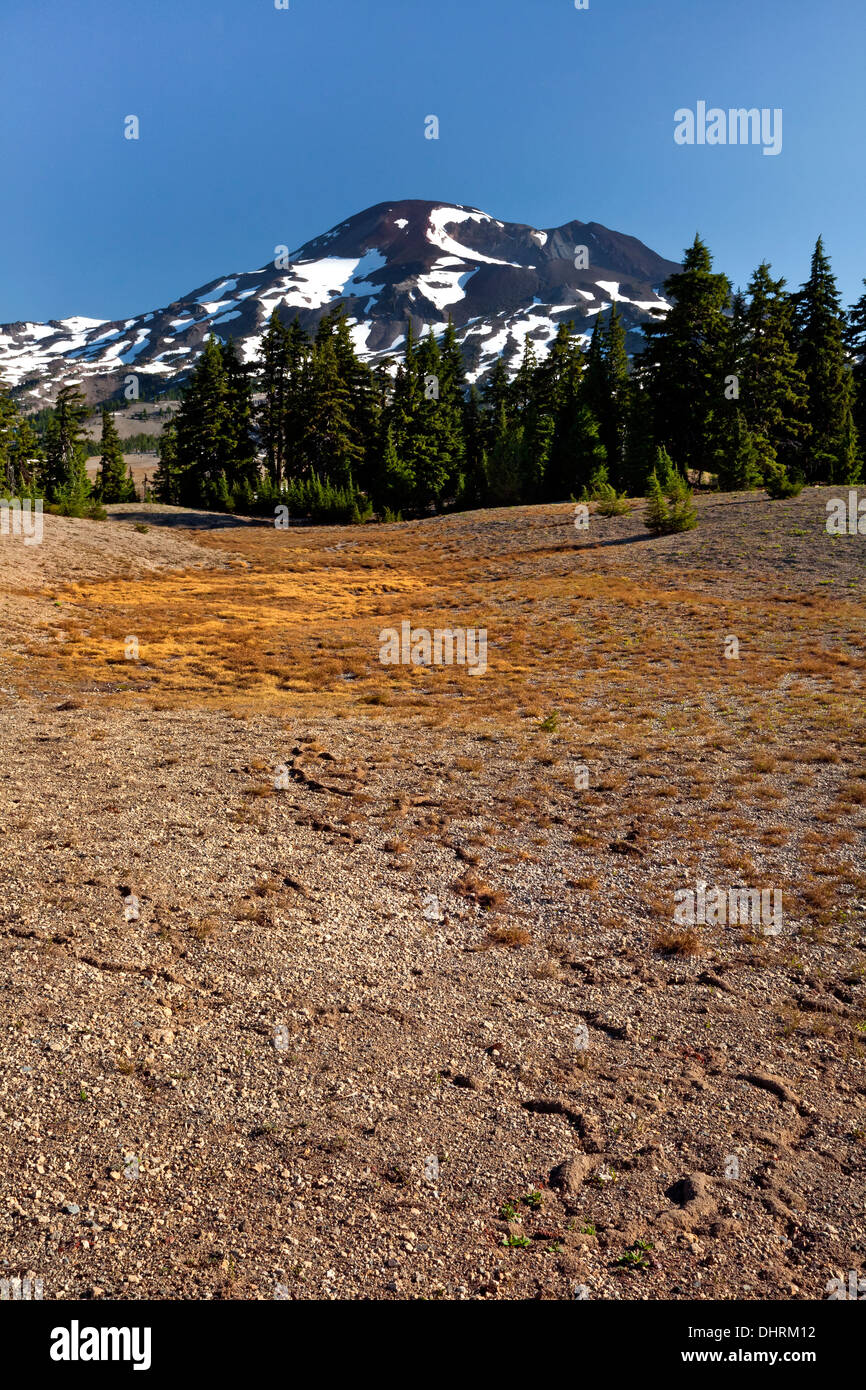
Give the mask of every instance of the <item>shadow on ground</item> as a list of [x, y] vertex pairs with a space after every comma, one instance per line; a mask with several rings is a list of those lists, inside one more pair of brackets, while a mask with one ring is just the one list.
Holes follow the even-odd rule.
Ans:
[[147, 525], [188, 529], [223, 529], [256, 526], [273, 526], [272, 519], [242, 517], [231, 514], [175, 508], [156, 509], [143, 505], [139, 507], [123, 506], [108, 509], [112, 519]]

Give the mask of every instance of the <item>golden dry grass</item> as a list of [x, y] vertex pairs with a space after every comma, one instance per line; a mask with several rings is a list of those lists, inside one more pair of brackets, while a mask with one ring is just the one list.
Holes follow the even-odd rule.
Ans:
[[[676, 840], [686, 865], [743, 882], [778, 880], [780, 857], [791, 850], [790, 803], [823, 794], [811, 817], [823, 846], [862, 840], [866, 786], [857, 766], [866, 745], [863, 676], [866, 666], [866, 621], [857, 597], [829, 594], [818, 583], [796, 592], [763, 575], [721, 574], [710, 558], [687, 569], [659, 564], [648, 547], [575, 547], [568, 508], [547, 507], [388, 526], [278, 531], [264, 525], [195, 534], [196, 542], [232, 561], [230, 568], [95, 579], [58, 590], [59, 610], [30, 643], [27, 668], [62, 687], [70, 709], [98, 689], [100, 703], [169, 710], [219, 706], [243, 718], [261, 711], [286, 717], [373, 717], [383, 726], [423, 726], [426, 740], [449, 732], [510, 741], [537, 777], [501, 791], [497, 826], [531, 821], [541, 847], [551, 784], [567, 792], [575, 761], [591, 769], [571, 843], [592, 861], [573, 881], [592, 894], [601, 882], [594, 860], [636, 824], [643, 845]], [[461, 667], [382, 666], [378, 633], [405, 620], [422, 627], [484, 627], [488, 635], [488, 670], [472, 677]], [[273, 795], [272, 768], [251, 766], [245, 802], [234, 815], [253, 824]], [[829, 921], [835, 906], [820, 895], [821, 864], [808, 860], [808, 879], [788, 885], [805, 907]], [[484, 767], [484, 759], [459, 755], [445, 775], [447, 783], [465, 791]], [[468, 900], [498, 906], [500, 893], [469, 872], [461, 881]], [[855, 885], [859, 866], [852, 859], [831, 861], [833, 883]], [[396, 857], [407, 850], [399, 805], [385, 850]], [[452, 846], [466, 866], [478, 865], [481, 856], [461, 842]], [[740, 660], [724, 659], [726, 635], [739, 635]], [[140, 659], [126, 660], [125, 644], [135, 636]]]

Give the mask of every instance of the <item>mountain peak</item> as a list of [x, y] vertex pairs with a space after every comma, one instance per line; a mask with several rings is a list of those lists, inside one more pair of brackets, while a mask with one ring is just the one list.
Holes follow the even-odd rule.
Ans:
[[94, 403], [121, 394], [130, 373], [139, 377], [143, 396], [182, 382], [195, 362], [209, 333], [236, 339], [245, 362], [255, 361], [272, 310], [313, 332], [320, 318], [337, 304], [344, 304], [357, 352], [369, 361], [399, 350], [410, 316], [415, 332], [442, 332], [451, 316], [463, 349], [470, 381], [482, 377], [501, 354], [513, 369], [529, 336], [542, 356], [562, 322], [573, 321], [576, 333], [589, 335], [594, 317], [616, 299], [624, 319], [632, 351], [642, 343], [640, 327], [654, 308], [666, 308], [658, 288], [679, 266], [660, 257], [636, 239], [596, 224], [575, 220], [546, 230], [497, 219], [477, 208], [444, 202], [409, 199], [377, 203], [289, 253], [279, 253], [265, 267], [216, 279], [159, 310], [111, 322], [77, 316], [45, 324], [19, 323], [0, 327], [0, 376], [37, 406], [50, 402], [63, 382], [77, 380]]

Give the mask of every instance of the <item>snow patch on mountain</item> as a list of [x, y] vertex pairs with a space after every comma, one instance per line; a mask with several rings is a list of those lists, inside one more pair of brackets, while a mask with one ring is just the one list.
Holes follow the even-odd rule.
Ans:
[[445, 227], [470, 221], [480, 224], [489, 223], [494, 220], [484, 214], [466, 210], [446, 207], [434, 209], [430, 214], [429, 221], [428, 240], [442, 250], [463, 260], [477, 261], [487, 264], [523, 268], [520, 264], [488, 256], [460, 245], [445, 231]]
[[465, 286], [478, 269], [447, 269], [441, 268], [442, 263], [437, 263], [427, 275], [418, 277], [418, 290], [440, 312], [462, 300], [465, 296]]

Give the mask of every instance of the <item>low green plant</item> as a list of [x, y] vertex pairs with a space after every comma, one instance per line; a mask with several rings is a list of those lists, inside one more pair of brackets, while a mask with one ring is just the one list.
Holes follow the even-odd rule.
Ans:
[[769, 497], [773, 500], [781, 500], [797, 496], [803, 491], [803, 482], [798, 479], [793, 479], [789, 476], [785, 467], [781, 463], [774, 462], [765, 466], [765, 489]]
[[694, 528], [697, 524], [697, 513], [692, 503], [692, 493], [685, 479], [678, 473], [665, 449], [659, 448], [657, 455], [657, 464], [648, 481], [647, 492], [647, 509], [643, 524], [654, 534], [661, 535], [683, 532]]

